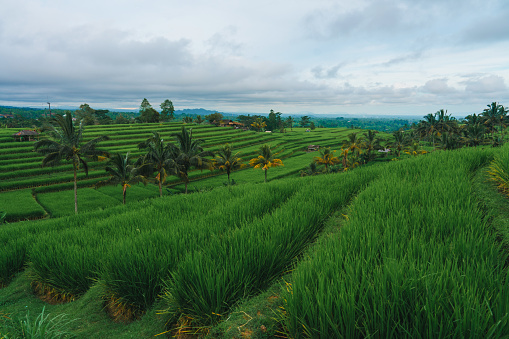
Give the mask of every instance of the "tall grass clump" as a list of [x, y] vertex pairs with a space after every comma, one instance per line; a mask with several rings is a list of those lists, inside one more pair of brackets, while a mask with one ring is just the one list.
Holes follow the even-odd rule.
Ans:
[[[221, 238], [231, 232], [248, 224], [253, 220], [269, 212], [290, 197], [298, 186], [274, 185], [274, 187], [263, 187], [256, 191], [252, 191], [252, 185], [236, 188], [222, 188], [205, 194], [195, 195], [188, 199], [182, 196], [177, 199], [167, 199], [166, 208], [170, 200], [186, 202], [188, 211], [181, 209], [179, 214], [175, 209], [175, 215], [169, 214], [163, 209], [155, 209], [164, 213], [159, 215], [145, 213], [141, 216], [144, 221], [152, 223], [150, 228], [142, 224], [137, 225], [135, 231], [126, 238], [118, 240], [104, 256], [101, 266], [100, 283], [103, 286], [107, 309], [115, 320], [126, 321], [137, 319], [153, 304], [163, 287], [163, 281], [174, 271], [186, 253], [206, 248], [211, 240]], [[195, 205], [199, 200], [200, 206]]]
[[338, 176], [324, 176], [316, 180], [284, 181], [287, 185], [302, 183], [303, 187], [285, 203], [270, 213], [223, 237], [214, 239], [207, 248], [189, 253], [168, 281], [164, 298], [168, 306], [167, 311], [170, 315], [170, 323], [182, 327], [193, 327], [210, 326], [226, 318], [229, 310], [243, 298], [253, 295], [265, 289], [277, 278], [284, 274], [291, 264], [316, 236], [323, 226], [324, 222], [334, 210], [344, 205], [376, 175], [376, 171], [367, 169], [354, 173]]
[[488, 174], [491, 181], [495, 182], [495, 183], [500, 191], [509, 196], [509, 146], [506, 145], [498, 152], [488, 168]]
[[[491, 151], [463, 150], [455, 153], [440, 153], [390, 164], [381, 176], [357, 197], [349, 208], [348, 217], [337, 238], [329, 238], [303, 261], [292, 274], [290, 283], [283, 293], [286, 329], [292, 338], [395, 337], [401, 338], [500, 337], [509, 333], [509, 275], [505, 266], [508, 258], [490, 231], [473, 195], [470, 180], [470, 170], [477, 168], [483, 157], [489, 161]], [[486, 152], [480, 158], [478, 152]]]
[[27, 239], [23, 238], [14, 238], [4, 243], [0, 243], [0, 288], [6, 286], [10, 281], [14, 275], [23, 269], [26, 262], [27, 254], [26, 249]]
[[21, 317], [0, 314], [0, 334], [2, 339], [16, 338], [37, 339], [43, 339], [50, 338], [54, 339], [63, 338], [74, 338], [75, 336], [68, 329], [73, 322], [78, 319], [69, 319], [67, 315], [63, 314], [51, 317], [49, 313], [45, 313], [45, 306], [35, 319], [31, 316], [28, 310], [25, 316]]
[[37, 294], [47, 301], [53, 303], [72, 301], [83, 294], [88, 290], [97, 274], [99, 259], [103, 252], [103, 240], [91, 232], [87, 234], [78, 229], [72, 229], [62, 232], [50, 232], [40, 237], [30, 250], [30, 269], [29, 273], [32, 287]]

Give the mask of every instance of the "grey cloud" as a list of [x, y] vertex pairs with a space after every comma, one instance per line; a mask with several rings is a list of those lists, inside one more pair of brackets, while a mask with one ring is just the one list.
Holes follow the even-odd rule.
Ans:
[[491, 17], [480, 18], [464, 29], [460, 34], [460, 42], [463, 43], [467, 42], [482, 43], [486, 43], [509, 40], [509, 10], [506, 9], [504, 13], [498, 13]]
[[433, 79], [426, 82], [422, 88], [422, 92], [429, 93], [437, 95], [450, 95], [451, 93], [455, 93], [457, 90], [452, 87], [451, 88], [448, 84], [448, 79], [447, 78], [443, 78], [439, 79]]
[[423, 54], [422, 51], [415, 51], [417, 52], [412, 52], [408, 54], [398, 57], [392, 59], [382, 64], [382, 66], [388, 66], [386, 67], [397, 65], [405, 62], [418, 60], [421, 59]]
[[338, 8], [327, 8], [315, 11], [307, 16], [304, 20], [312, 38], [331, 39], [347, 36], [356, 33], [361, 33], [373, 35], [402, 32], [403, 28], [409, 29], [414, 26], [415, 20], [410, 20], [406, 7], [395, 1], [370, 1], [366, 7], [345, 12]]
[[507, 88], [505, 83], [504, 78], [496, 75], [485, 75], [483, 76], [473, 76], [472, 78], [462, 82], [465, 86], [465, 91], [467, 92], [484, 94], [505, 92]]
[[339, 70], [344, 67], [347, 63], [340, 63], [336, 65], [328, 68], [326, 68], [322, 66], [317, 66], [311, 69], [311, 72], [315, 78], [320, 79], [332, 79], [340, 77]]
[[209, 47], [209, 51], [213, 53], [231, 55], [237, 55], [241, 54], [243, 48], [243, 44], [239, 43], [234, 40], [234, 37], [237, 32], [237, 28], [234, 26], [228, 26], [220, 32], [214, 34], [205, 42]]

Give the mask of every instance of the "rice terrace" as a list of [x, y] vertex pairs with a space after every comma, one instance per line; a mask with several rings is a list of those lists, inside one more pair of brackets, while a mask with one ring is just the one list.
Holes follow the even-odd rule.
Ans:
[[148, 120], [85, 124], [71, 112], [51, 116], [37, 134], [20, 134], [20, 128], [0, 127], [0, 338], [332, 338], [501, 338], [509, 336], [509, 145], [506, 133], [508, 119], [505, 107], [494, 102], [475, 114], [457, 120], [442, 109], [409, 126], [384, 132], [358, 126], [326, 127], [306, 116], [302, 120], [282, 117], [279, 113], [242, 122], [217, 116], [204, 119], [200, 116]]

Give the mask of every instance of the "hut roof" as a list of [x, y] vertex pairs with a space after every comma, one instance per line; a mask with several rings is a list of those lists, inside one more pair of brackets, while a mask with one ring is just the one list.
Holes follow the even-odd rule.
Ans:
[[13, 134], [12, 136], [31, 136], [38, 135], [39, 133], [35, 131], [31, 130], [22, 130], [18, 132]]

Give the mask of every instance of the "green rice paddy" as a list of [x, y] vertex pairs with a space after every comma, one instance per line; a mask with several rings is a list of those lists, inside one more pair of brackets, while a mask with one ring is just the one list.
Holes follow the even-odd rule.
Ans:
[[[486, 181], [485, 167], [509, 152], [509, 147], [434, 152], [418, 157], [365, 166], [342, 173], [300, 178], [298, 172], [311, 162], [316, 153], [305, 153], [308, 144], [337, 147], [351, 130], [320, 130], [265, 134], [203, 126], [194, 126], [210, 149], [226, 141], [239, 146], [246, 163], [260, 145], [269, 141], [286, 166], [269, 169], [267, 184], [262, 171], [248, 168], [233, 172], [231, 176], [239, 185], [225, 186], [226, 175], [220, 172], [193, 171], [189, 188], [202, 193], [182, 195], [182, 183], [172, 177], [162, 199], [155, 185], [135, 185], [128, 189], [127, 205], [121, 205], [121, 187], [90, 188], [100, 176], [87, 179], [78, 192], [79, 215], [74, 216], [73, 193], [64, 181], [0, 191], [0, 203], [15, 212], [16, 202], [25, 202], [30, 215], [19, 218], [51, 218], [0, 225], [0, 291], [0, 338], [14, 336], [17, 326], [8, 320], [26, 316], [27, 308], [34, 319], [43, 308], [55, 316], [66, 314], [76, 321], [66, 324], [66, 330], [83, 339], [91, 336], [120, 338], [189, 335], [236, 338], [246, 337], [337, 338], [377, 337], [418, 338], [503, 338], [509, 334], [508, 200]], [[149, 135], [150, 127], [159, 126], [165, 134], [180, 127], [176, 125], [140, 125], [131, 145], [126, 139], [125, 147], [136, 152], [136, 143]], [[54, 178], [66, 178], [67, 170], [55, 168]], [[94, 126], [89, 132], [94, 136], [106, 131]], [[108, 126], [109, 130], [121, 136], [125, 131]], [[48, 186], [59, 189], [37, 191]], [[27, 179], [42, 180], [35, 174]], [[101, 173], [99, 163], [93, 172]], [[20, 164], [29, 158], [19, 157]]]

